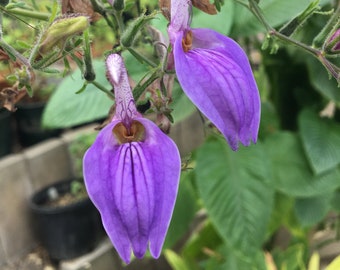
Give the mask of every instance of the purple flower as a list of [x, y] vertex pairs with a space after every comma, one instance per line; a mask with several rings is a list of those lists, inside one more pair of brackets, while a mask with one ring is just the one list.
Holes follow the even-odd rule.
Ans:
[[191, 29], [189, 25], [191, 10], [191, 0], [171, 0], [171, 20], [168, 31], [173, 50], [176, 74], [179, 81], [185, 93], [207, 118], [219, 129], [226, 139], [233, 150], [237, 150], [239, 142], [246, 146], [250, 145], [250, 141], [256, 142], [258, 133], [260, 117], [260, 101], [259, 94], [247, 56], [238, 44], [233, 40], [210, 29]]
[[159, 257], [172, 214], [177, 193], [181, 164], [178, 149], [172, 140], [168, 137], [151, 121], [142, 117], [136, 109], [123, 60], [118, 54], [111, 54], [106, 61], [110, 81], [114, 87], [116, 103], [116, 111], [111, 123], [101, 130], [94, 143], [86, 153], [83, 162], [85, 183], [89, 196], [101, 214], [103, 224], [107, 233], [120, 256], [126, 263], [130, 263], [131, 249], [137, 258], [142, 258], [149, 246], [151, 255], [155, 258]]
[[330, 46], [331, 48], [330, 47], [331, 52], [332, 52], [336, 53], [340, 51], [340, 29], [337, 29], [332, 35], [326, 43], [326, 45]]

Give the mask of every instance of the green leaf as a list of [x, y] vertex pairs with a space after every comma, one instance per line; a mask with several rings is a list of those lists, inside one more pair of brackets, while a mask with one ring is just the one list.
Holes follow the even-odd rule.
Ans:
[[261, 105], [261, 117], [259, 133], [259, 139], [263, 139], [267, 136], [279, 130], [280, 127], [280, 123], [279, 118], [274, 106], [269, 102], [263, 102]]
[[193, 171], [184, 171], [181, 175], [180, 185], [173, 214], [164, 245], [164, 248], [171, 248], [177, 241], [181, 239], [185, 233], [189, 232], [190, 228], [189, 228], [192, 221], [198, 208], [196, 202], [195, 192], [192, 186], [191, 179], [193, 176]]
[[298, 220], [303, 227], [309, 227], [315, 225], [323, 219], [331, 208], [330, 202], [331, 198], [330, 193], [322, 196], [305, 198], [300, 198], [296, 199], [295, 206], [295, 212]]
[[176, 124], [184, 120], [196, 111], [196, 107], [195, 106], [189, 99], [185, 94], [180, 86], [176, 81], [174, 84], [172, 95], [172, 99], [173, 101], [170, 105], [173, 110], [171, 114]]
[[[310, 2], [309, 0], [284, 0], [286, 1], [278, 0], [261, 0], [259, 5], [263, 12], [265, 18], [270, 25], [274, 27], [281, 25], [305, 10], [308, 6]], [[235, 13], [234, 17], [235, 19], [231, 34], [237, 36], [246, 36], [253, 35], [259, 32], [264, 32], [265, 30], [264, 26], [262, 26], [256, 18], [248, 9], [243, 6], [239, 5], [235, 5]]]
[[237, 152], [233, 152], [227, 144], [224, 138], [219, 137], [210, 139], [201, 146], [197, 152], [196, 179], [199, 192], [212, 222], [223, 239], [233, 250], [239, 253], [245, 254], [250, 257], [254, 255], [263, 242], [267, 225], [273, 204], [273, 191], [266, 183], [270, 181], [271, 176], [270, 171], [270, 165], [263, 149], [260, 143], [247, 148], [241, 147]]
[[337, 169], [317, 175], [313, 175], [312, 171], [306, 158], [299, 138], [295, 134], [288, 132], [278, 132], [266, 138], [265, 145], [267, 154], [267, 158], [271, 159], [274, 177], [273, 177], [271, 185], [280, 191], [288, 195], [298, 197], [302, 197], [317, 196], [331, 192], [340, 186], [340, 170]]
[[[64, 78], [64, 79], [51, 97], [43, 114], [43, 126], [47, 128], [65, 128], [86, 123], [106, 117], [113, 102], [109, 97], [100, 91], [92, 84], [87, 85], [86, 91], [85, 91], [80, 94], [76, 94], [76, 92], [83, 87], [84, 80], [81, 75], [81, 71], [79, 69], [71, 75]], [[94, 61], [93, 65], [97, 73], [97, 81], [99, 82], [108, 89], [112, 88], [105, 76], [106, 72], [105, 68], [104, 61]]]
[[234, 17], [234, 5], [233, 1], [226, 1], [224, 5], [221, 7], [221, 11], [214, 15], [210, 15], [199, 10], [195, 8], [194, 7], [193, 13], [193, 17], [191, 27], [194, 28], [207, 28], [215, 30], [221, 33], [226, 35], [229, 34], [232, 24]]
[[302, 143], [309, 161], [313, 170], [317, 175], [333, 168], [340, 164], [340, 125], [334, 122], [333, 120], [325, 118], [321, 118], [315, 113], [309, 110], [304, 110], [299, 116], [299, 126], [302, 139]]
[[190, 268], [184, 260], [178, 255], [173, 251], [168, 249], [169, 250], [165, 250], [164, 253], [165, 257], [170, 265], [171, 265], [172, 269], [177, 270], [190, 270]]

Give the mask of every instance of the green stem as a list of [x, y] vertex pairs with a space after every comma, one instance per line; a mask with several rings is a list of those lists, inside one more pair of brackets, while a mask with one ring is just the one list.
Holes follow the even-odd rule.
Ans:
[[249, 8], [250, 10], [258, 19], [265, 27], [268, 32], [272, 31], [275, 29], [268, 24], [262, 11], [255, 0], [249, 0]]
[[93, 7], [94, 11], [99, 13], [99, 14], [103, 16], [106, 22], [112, 30], [115, 30], [116, 28], [115, 26], [109, 18], [108, 18], [106, 10], [99, 4], [98, 3], [96, 0], [90, 0]]
[[327, 38], [327, 37], [334, 27], [339, 21], [340, 11], [340, 1], [337, 8], [329, 20], [326, 25], [318, 35], [314, 38], [313, 43], [313, 47], [317, 47], [315, 48], [321, 47]]
[[3, 38], [3, 29], [2, 24], [3, 26], [3, 19], [1, 11], [0, 14], [0, 40], [4, 39]]
[[159, 78], [159, 73], [157, 69], [155, 72], [151, 74], [149, 78], [148, 78], [142, 85], [140, 81], [135, 88], [134, 87], [133, 94], [135, 101], [139, 101], [138, 100], [144, 92], [146, 88], [150, 85], [158, 78]]
[[111, 91], [107, 90], [104, 86], [96, 81], [91, 81], [93, 82], [89, 82], [95, 86], [101, 91], [105, 93], [110, 97], [114, 99], [114, 95]]
[[264, 16], [262, 11], [259, 7], [255, 0], [249, 0], [249, 6], [250, 10], [260, 21], [266, 28], [270, 36], [274, 36], [283, 41], [296, 46], [308, 52], [317, 57], [322, 53], [318, 50], [302, 43], [282, 34], [269, 25]]
[[296, 46], [297, 47], [301, 48], [310, 53], [313, 55], [318, 57], [321, 53], [322, 52], [305, 44], [290, 38], [273, 29], [274, 30], [269, 31], [269, 35], [274, 36], [281, 40]]
[[124, 31], [124, 27], [125, 29], [124, 25], [122, 13], [122, 11], [114, 11], [114, 16], [116, 20], [116, 22], [118, 26], [120, 34], [122, 34]]
[[154, 68], [157, 67], [157, 64], [156, 64], [152, 61], [147, 58], [131, 47], [130, 47], [128, 48], [127, 48], [130, 53], [138, 60], [143, 63], [145, 62], [146, 63], [152, 67]]
[[21, 62], [26, 66], [29, 68], [31, 68], [31, 66], [28, 60], [21, 54], [17, 51], [11, 46], [2, 39], [0, 39], [0, 47], [2, 47], [8, 54], [16, 59], [17, 59]]
[[96, 76], [94, 69], [93, 70], [92, 57], [90, 43], [89, 34], [89, 30], [87, 29], [83, 32], [84, 40], [84, 61], [85, 67], [84, 78], [88, 81], [94, 81]]
[[50, 15], [49, 13], [45, 13], [33, 11], [26, 10], [18, 8], [13, 8], [15, 9], [6, 9], [6, 13], [7, 12], [10, 14], [12, 14], [26, 17], [40, 20], [47, 21], [49, 20]]

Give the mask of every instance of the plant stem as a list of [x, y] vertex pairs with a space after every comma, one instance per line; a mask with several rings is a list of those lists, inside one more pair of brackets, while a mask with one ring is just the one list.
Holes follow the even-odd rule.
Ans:
[[335, 25], [339, 22], [340, 10], [340, 1], [338, 2], [338, 6], [337, 8], [329, 20], [326, 25], [318, 35], [314, 38], [313, 43], [313, 47], [317, 47], [315, 48], [321, 47], [331, 32]]
[[264, 15], [262, 11], [259, 7], [255, 0], [249, 0], [249, 8], [250, 10], [257, 18], [265, 27], [268, 32], [270, 32], [274, 30], [275, 29], [268, 24], [266, 20]]
[[301, 48], [315, 56], [319, 56], [321, 53], [322, 52], [305, 44], [290, 38], [273, 29], [274, 30], [269, 31], [269, 35], [274, 36], [281, 40], [291, 44], [297, 47]]
[[7, 12], [10, 14], [12, 14], [26, 17], [40, 20], [47, 21], [49, 20], [50, 15], [49, 13], [45, 13], [33, 11], [30, 11], [18, 8], [13, 8], [15, 9], [6, 9], [6, 13]]
[[93, 82], [89, 82], [95, 86], [101, 91], [105, 93], [110, 97], [114, 99], [114, 95], [111, 91], [107, 90], [104, 86], [96, 81], [91, 81]]
[[157, 64], [156, 64], [152, 61], [147, 58], [131, 47], [130, 47], [128, 48], [127, 48], [130, 53], [138, 60], [143, 63], [144, 62], [148, 64], [149, 65], [154, 68], [157, 67]]
[[141, 82], [143, 79], [140, 81], [134, 89], [133, 91], [133, 95], [135, 100], [138, 101], [138, 100], [144, 92], [147, 87], [152, 84], [155, 80], [159, 78], [159, 72], [157, 69], [156, 71], [152, 73], [148, 79], [142, 83]]
[[124, 27], [125, 29], [124, 25], [122, 13], [122, 11], [114, 11], [114, 16], [119, 29], [120, 35], [124, 32]]
[[317, 57], [322, 53], [318, 50], [305, 44], [295, 40], [289, 37], [284, 35], [277, 31], [272, 27], [269, 24], [266, 20], [261, 9], [259, 7], [255, 0], [249, 0], [249, 8], [250, 10], [266, 28], [270, 36], [274, 36], [283, 41], [293, 45], [302, 49], [308, 52]]

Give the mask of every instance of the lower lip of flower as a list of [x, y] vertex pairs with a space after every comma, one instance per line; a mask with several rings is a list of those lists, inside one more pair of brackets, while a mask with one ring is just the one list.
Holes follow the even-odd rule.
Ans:
[[192, 40], [193, 38], [192, 31], [188, 30], [190, 31], [187, 31], [184, 35], [183, 39], [182, 40], [182, 47], [184, 51], [184, 52], [188, 52], [192, 47]]
[[145, 136], [145, 129], [143, 125], [139, 122], [134, 120], [131, 124], [130, 127], [127, 127], [121, 122], [116, 125], [115, 126], [112, 131], [118, 143], [121, 144], [135, 142], [140, 142], [144, 140]]

